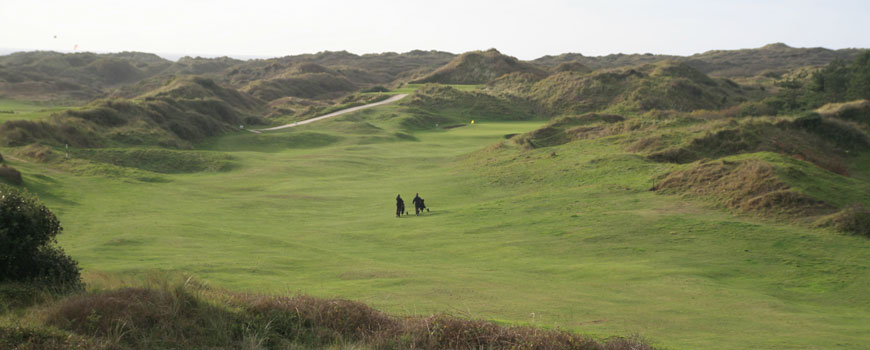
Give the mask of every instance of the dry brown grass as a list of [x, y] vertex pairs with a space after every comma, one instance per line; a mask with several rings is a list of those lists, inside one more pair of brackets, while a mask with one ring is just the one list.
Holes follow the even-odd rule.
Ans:
[[[271, 296], [235, 293], [205, 287], [189, 280], [173, 288], [164, 283], [148, 288], [124, 288], [82, 294], [65, 298], [41, 309], [40, 318], [47, 324], [68, 332], [72, 339], [83, 339], [83, 349], [100, 348], [134, 349], [145, 348], [185, 349], [192, 348], [325, 348], [339, 344], [353, 344], [356, 349], [411, 349], [450, 350], [495, 349], [530, 350], [582, 349], [597, 350], [647, 350], [653, 348], [638, 337], [621, 338], [617, 337], [601, 341], [561, 330], [549, 330], [526, 326], [504, 326], [488, 321], [463, 319], [442, 314], [425, 317], [399, 317], [386, 314], [359, 302], [337, 299], [323, 299], [306, 296]], [[0, 340], [23, 349], [22, 344], [53, 342], [55, 338], [22, 332], [6, 336], [0, 329]], [[48, 349], [77, 348], [75, 344]]]

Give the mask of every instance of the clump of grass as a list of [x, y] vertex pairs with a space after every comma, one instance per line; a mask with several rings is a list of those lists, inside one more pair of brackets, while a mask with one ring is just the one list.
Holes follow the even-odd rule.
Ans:
[[36, 161], [42, 163], [50, 162], [57, 159], [61, 156], [56, 153], [53, 149], [47, 146], [39, 144], [31, 144], [17, 149], [14, 153], [19, 156], [28, 158]]
[[[407, 348], [472, 350], [477, 349], [526, 349], [530, 350], [569, 349], [603, 349], [608, 347], [589, 338], [558, 330], [545, 330], [532, 327], [522, 327], [518, 326], [510, 327], [500, 326], [488, 321], [459, 319], [445, 315], [435, 315], [426, 318], [411, 320], [406, 322], [408, 337]], [[652, 349], [648, 345], [638, 349]]]
[[862, 236], [870, 238], [870, 209], [859, 203], [850, 205], [838, 212], [822, 219], [818, 223], [819, 226], [828, 227], [832, 227], [838, 231]]
[[263, 336], [267, 345], [273, 346], [289, 341], [318, 345], [325, 345], [337, 342], [379, 341], [388, 336], [393, 335], [401, 326], [400, 320], [357, 302], [335, 299], [320, 299], [307, 296], [275, 297], [256, 295], [231, 295], [229, 299], [229, 304], [244, 310], [240, 316], [243, 322], [249, 326], [267, 331]]
[[154, 348], [174, 348], [220, 346], [231, 344], [233, 339], [240, 337], [241, 329], [237, 328], [235, 317], [229, 310], [210, 305], [183, 286], [172, 288], [153, 289], [143, 288], [126, 288], [110, 291], [85, 294], [70, 297], [62, 301], [47, 312], [46, 319], [47, 324], [82, 335], [92, 335], [120, 346]]

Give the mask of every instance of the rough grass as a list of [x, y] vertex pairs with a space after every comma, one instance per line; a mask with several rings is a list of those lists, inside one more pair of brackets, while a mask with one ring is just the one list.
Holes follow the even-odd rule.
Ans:
[[82, 336], [72, 335], [59, 331], [43, 328], [35, 328], [16, 326], [12, 327], [0, 326], [0, 348], [11, 350], [69, 350], [73, 349], [80, 350], [97, 350], [110, 349], [110, 347]]
[[728, 207], [744, 211], [792, 217], [803, 216], [816, 216], [829, 213], [834, 210], [833, 206], [790, 189], [788, 185], [781, 181], [772, 165], [761, 160], [750, 159], [736, 162], [724, 160], [709, 162], [698, 162], [686, 169], [669, 173], [651, 189], [667, 193], [689, 193], [713, 198]]
[[859, 203], [857, 204], [849, 205], [839, 212], [831, 215], [820, 220], [818, 224], [821, 226], [827, 226], [832, 227], [841, 232], [864, 236], [870, 238], [870, 209]]
[[564, 331], [526, 326], [507, 326], [485, 321], [465, 319], [441, 314], [422, 317], [397, 317], [376, 310], [362, 303], [338, 299], [325, 299], [302, 295], [290, 296], [274, 296], [236, 293], [208, 287], [187, 278], [183, 284], [161, 280], [155, 285], [98, 290], [67, 297], [47, 299], [38, 307], [27, 310], [22, 317], [33, 320], [27, 328], [19, 325], [0, 327], [0, 345], [5, 349], [127, 349], [154, 348], [177, 349], [204, 348], [326, 348], [339, 344], [352, 344], [365, 349], [401, 349], [462, 350], [488, 349], [535, 350], [585, 349], [592, 350], [650, 350], [652, 346], [635, 337], [598, 340]]

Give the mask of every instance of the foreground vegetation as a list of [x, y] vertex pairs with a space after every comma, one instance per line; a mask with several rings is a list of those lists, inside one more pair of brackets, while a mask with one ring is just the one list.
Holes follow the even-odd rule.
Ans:
[[206, 286], [188, 277], [177, 282], [160, 276], [138, 284], [109, 290], [98, 290], [56, 299], [48, 297], [38, 311], [27, 314], [25, 320], [49, 324], [51, 328], [32, 327], [20, 321], [0, 328], [0, 344], [5, 349], [112, 349], [164, 348], [182, 349], [201, 348], [267, 349], [435, 349], [468, 350], [484, 348], [497, 349], [530, 349], [643, 350], [652, 348], [638, 338], [613, 338], [600, 342], [560, 330], [549, 330], [526, 326], [502, 326], [491, 322], [462, 319], [443, 314], [421, 317], [396, 317], [378, 311], [358, 302], [338, 299], [323, 299], [304, 296], [271, 296], [232, 292]]

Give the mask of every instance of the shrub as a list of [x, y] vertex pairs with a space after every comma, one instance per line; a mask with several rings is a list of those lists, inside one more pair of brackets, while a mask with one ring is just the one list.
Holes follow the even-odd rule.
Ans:
[[11, 184], [16, 185], [21, 185], [23, 182], [23, 180], [20, 172], [13, 168], [9, 167], [5, 164], [0, 165], [0, 178], [5, 180]]
[[76, 288], [80, 286], [80, 278], [79, 269], [76, 262], [64, 254], [62, 249], [52, 244], [56, 242], [56, 236], [63, 229], [55, 215], [35, 198], [6, 185], [0, 185], [0, 269], [4, 272], [0, 277], [0, 282], [9, 281], [35, 282], [62, 288]]

